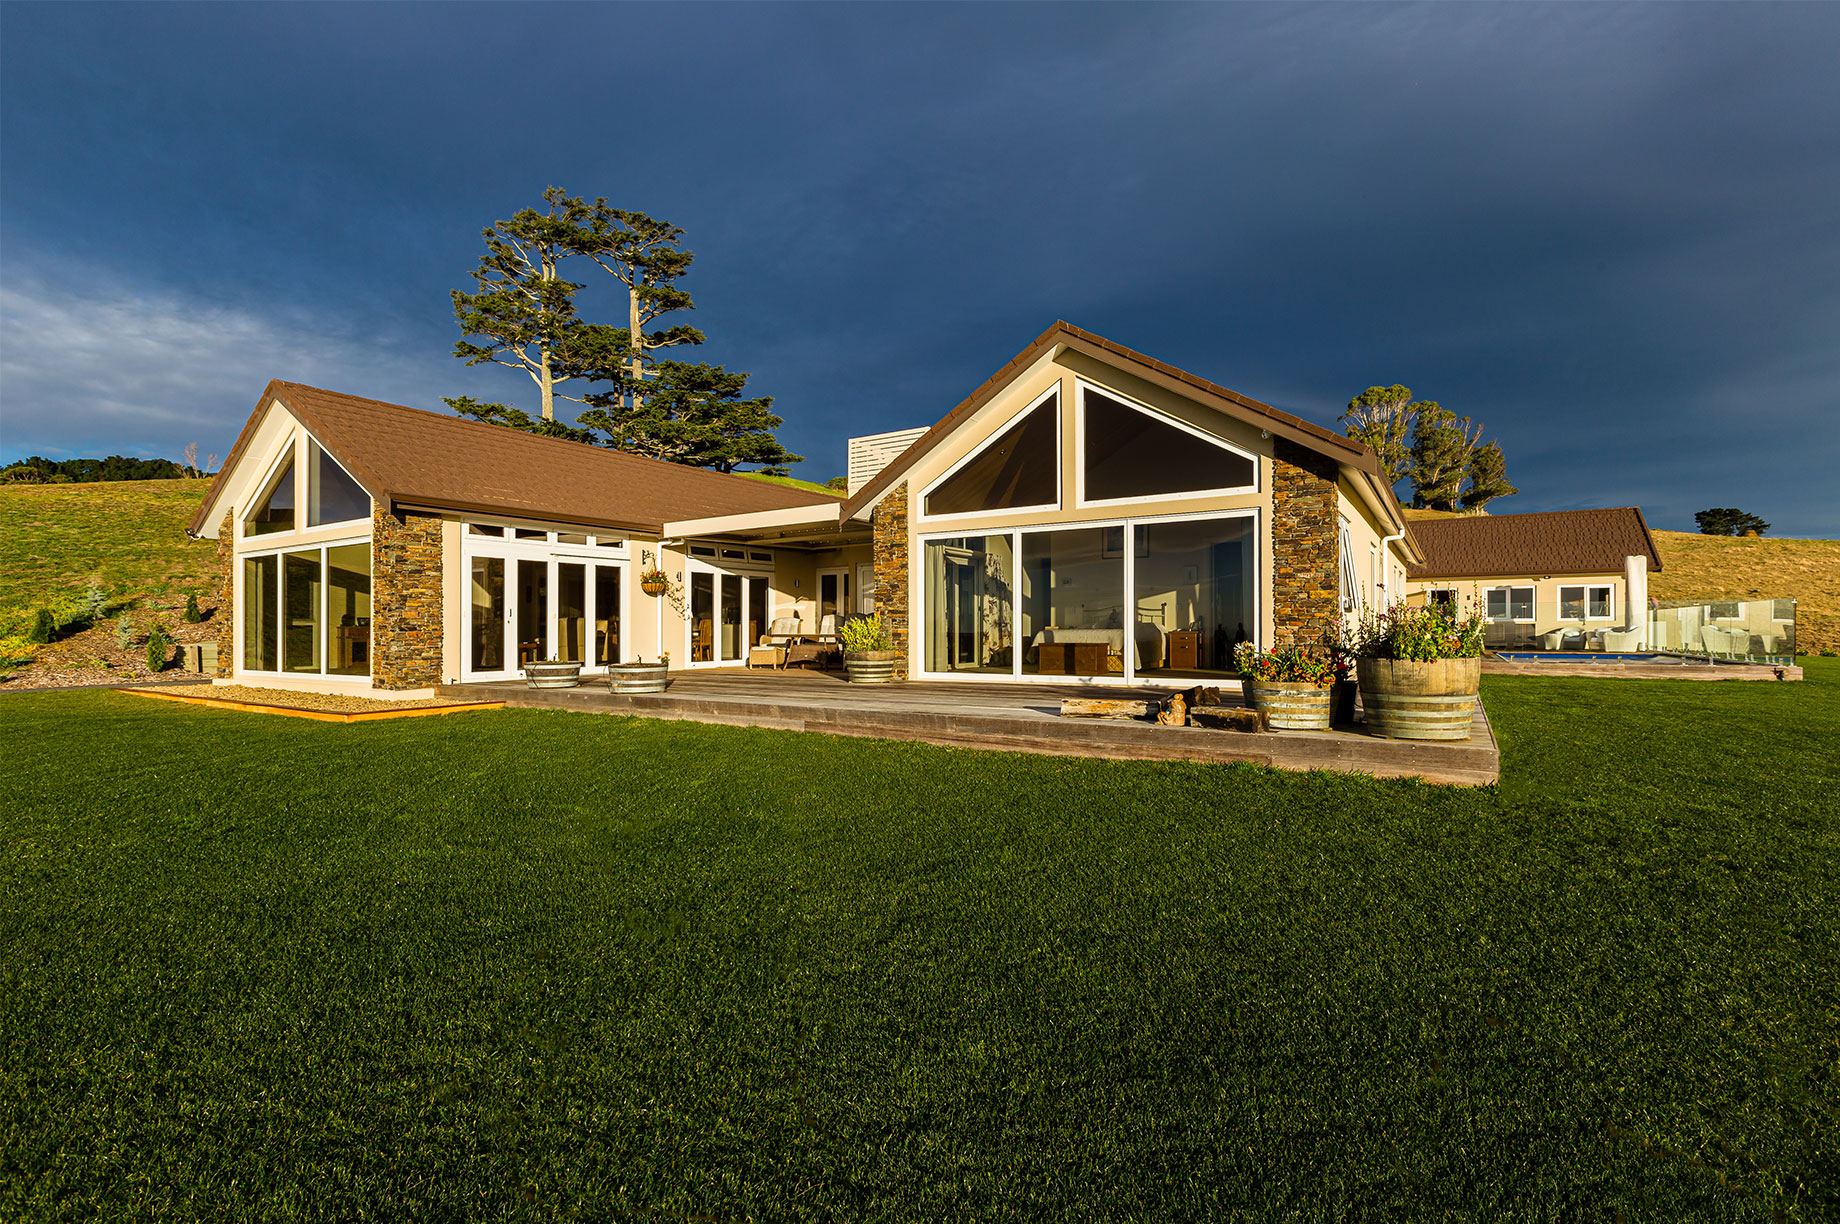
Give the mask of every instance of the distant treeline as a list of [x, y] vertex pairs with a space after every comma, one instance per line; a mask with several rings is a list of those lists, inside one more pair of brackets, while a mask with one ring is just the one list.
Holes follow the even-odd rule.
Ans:
[[15, 462], [0, 470], [0, 483], [79, 483], [188, 478], [202, 473], [166, 459], [145, 459], [111, 455], [105, 459], [81, 458], [58, 461], [36, 456]]

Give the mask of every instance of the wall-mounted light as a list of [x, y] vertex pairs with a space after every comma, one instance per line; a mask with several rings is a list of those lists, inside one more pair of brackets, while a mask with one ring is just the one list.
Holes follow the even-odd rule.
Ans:
[[1262, 429], [1260, 433], [1261, 439], [1269, 439], [1271, 436], [1270, 431]]

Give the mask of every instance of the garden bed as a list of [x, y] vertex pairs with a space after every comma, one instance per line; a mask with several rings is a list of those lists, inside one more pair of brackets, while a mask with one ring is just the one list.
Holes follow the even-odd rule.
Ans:
[[215, 708], [284, 715], [324, 721], [355, 722], [501, 708], [505, 703], [495, 700], [462, 701], [441, 697], [398, 701], [352, 695], [305, 692], [234, 685], [178, 687], [122, 687], [116, 691], [134, 695]]

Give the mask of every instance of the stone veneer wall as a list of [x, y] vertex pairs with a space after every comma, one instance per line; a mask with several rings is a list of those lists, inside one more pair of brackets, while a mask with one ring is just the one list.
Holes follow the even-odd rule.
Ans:
[[906, 655], [909, 645], [909, 524], [908, 485], [904, 482], [885, 494], [872, 512], [873, 558], [876, 585], [874, 599], [875, 612], [888, 627], [894, 649], [902, 651], [904, 658], [895, 665], [896, 678], [905, 679], [908, 673]]
[[1275, 648], [1291, 645], [1314, 645], [1326, 631], [1340, 625], [1339, 505], [1337, 491], [1338, 464], [1327, 457], [1281, 438], [1275, 440], [1272, 489], [1272, 596]]
[[212, 615], [216, 619], [217, 655], [216, 677], [229, 679], [234, 673], [235, 624], [236, 610], [235, 585], [236, 573], [234, 509], [225, 514], [217, 539], [217, 556], [221, 571], [221, 583], [218, 603]]
[[442, 683], [443, 641], [442, 521], [437, 515], [397, 514], [378, 504], [373, 515], [371, 671], [374, 688], [394, 690], [425, 688]]

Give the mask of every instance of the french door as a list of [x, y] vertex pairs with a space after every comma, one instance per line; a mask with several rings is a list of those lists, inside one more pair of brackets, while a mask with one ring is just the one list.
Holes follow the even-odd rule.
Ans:
[[621, 659], [620, 628], [624, 610], [624, 564], [589, 557], [516, 555], [510, 550], [499, 552], [476, 551], [468, 557], [469, 614], [463, 673], [468, 680], [514, 679], [526, 663], [553, 660], [584, 663], [584, 670], [597, 671]]
[[686, 624], [687, 664], [692, 667], [731, 667], [745, 665], [749, 646], [757, 645], [771, 620], [770, 578], [765, 574], [726, 570], [694, 561], [689, 566], [685, 606]]

